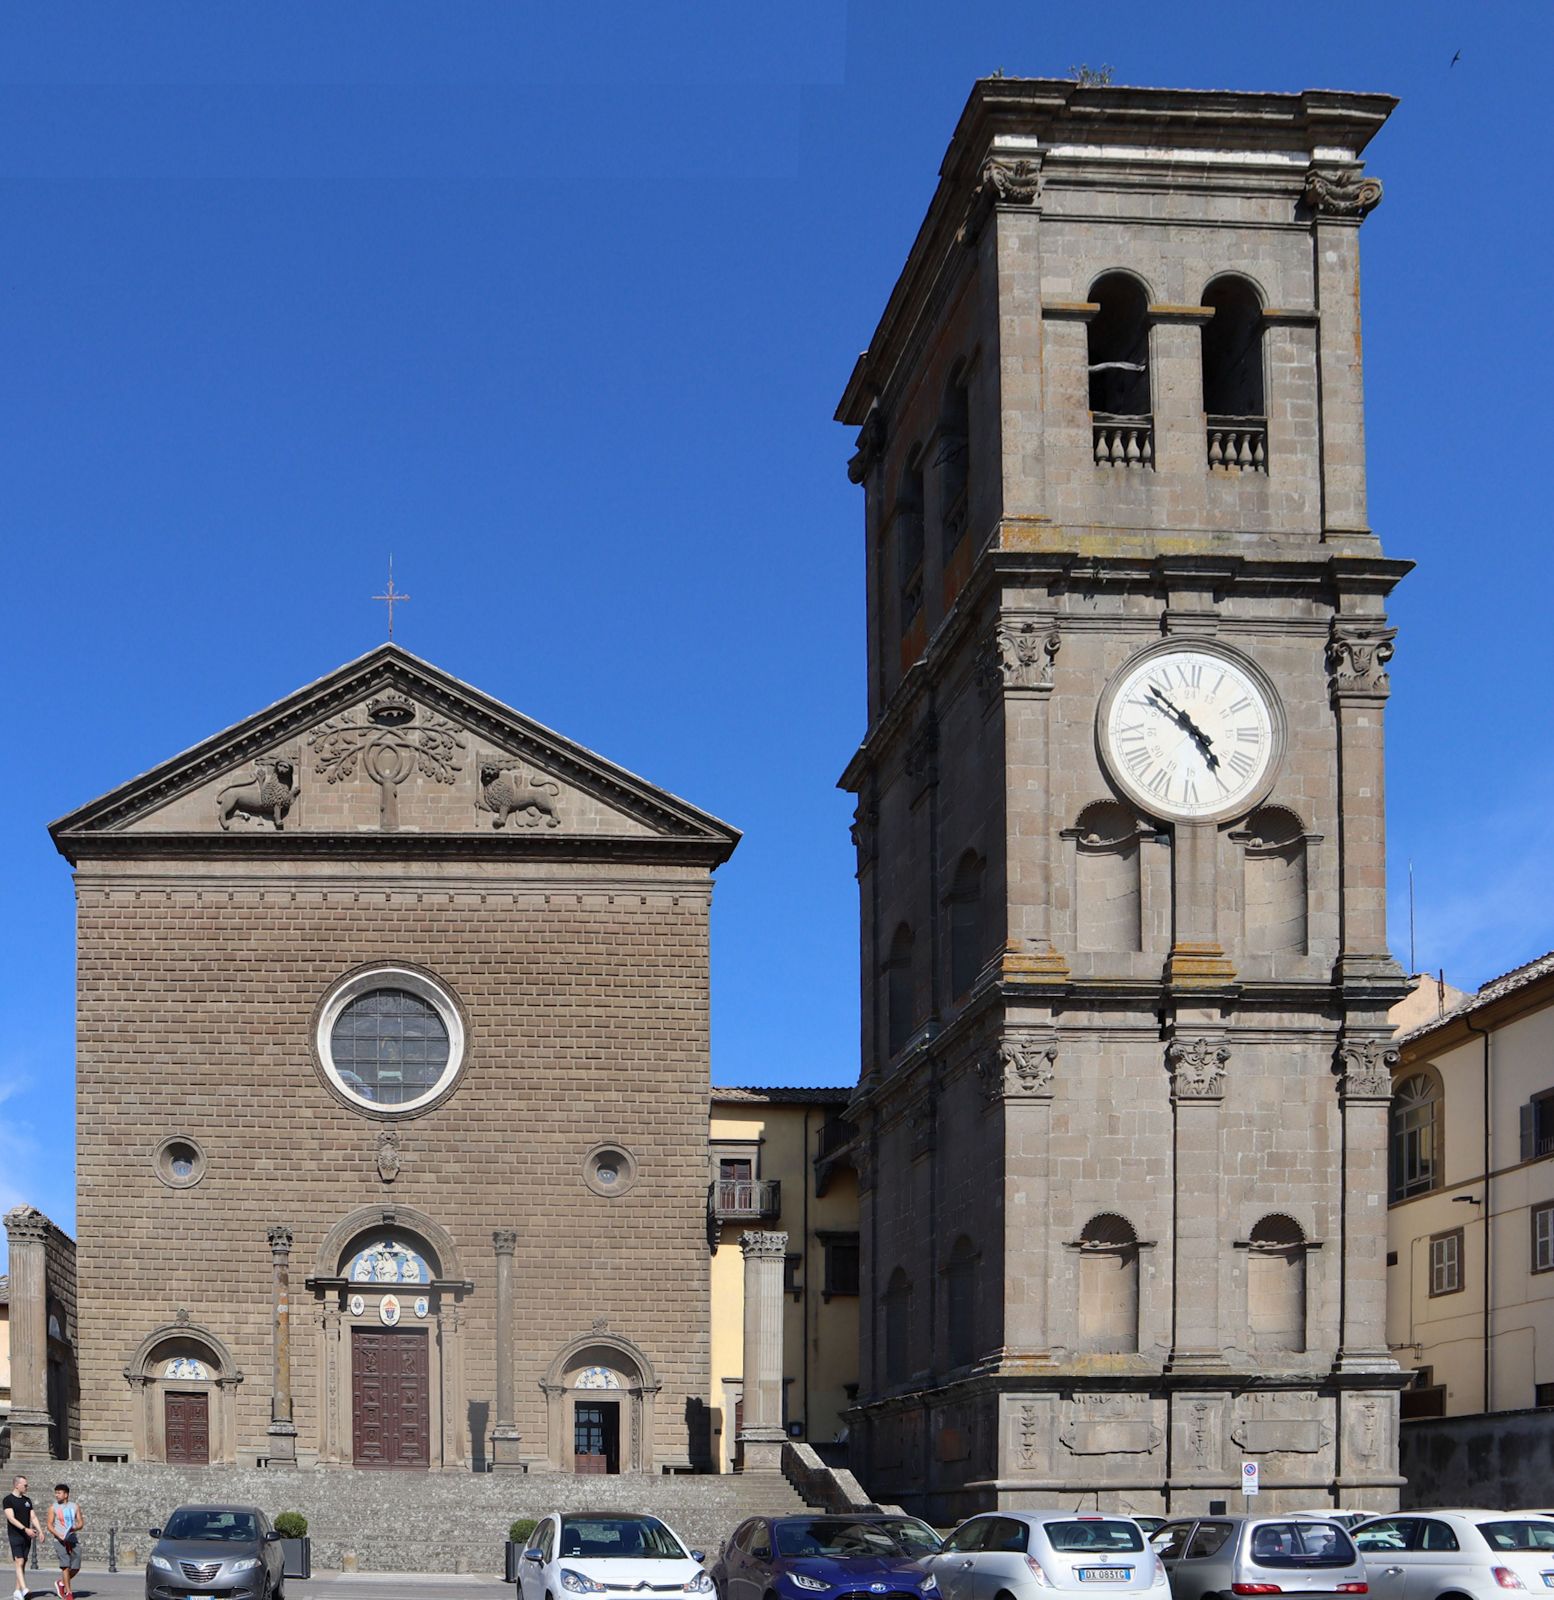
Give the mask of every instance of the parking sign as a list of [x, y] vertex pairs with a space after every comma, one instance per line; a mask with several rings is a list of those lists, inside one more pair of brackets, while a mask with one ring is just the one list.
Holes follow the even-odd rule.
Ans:
[[1257, 1461], [1247, 1461], [1242, 1463], [1241, 1472], [1241, 1488], [1244, 1496], [1256, 1496], [1260, 1491], [1259, 1479], [1260, 1465]]

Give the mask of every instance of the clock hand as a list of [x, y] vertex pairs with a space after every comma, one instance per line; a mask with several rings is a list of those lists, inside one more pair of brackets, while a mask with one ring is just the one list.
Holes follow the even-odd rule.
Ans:
[[1150, 692], [1161, 707], [1178, 726], [1182, 728], [1199, 747], [1207, 765], [1213, 768], [1218, 766], [1218, 759], [1212, 752], [1212, 739], [1200, 729], [1189, 714], [1176, 706], [1156, 685], [1150, 684]]

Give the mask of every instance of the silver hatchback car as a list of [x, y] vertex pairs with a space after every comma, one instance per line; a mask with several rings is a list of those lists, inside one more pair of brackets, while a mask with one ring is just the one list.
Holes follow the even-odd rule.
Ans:
[[1347, 1532], [1335, 1522], [1299, 1517], [1222, 1516], [1172, 1520], [1150, 1540], [1168, 1573], [1172, 1600], [1202, 1600], [1209, 1595], [1225, 1600], [1230, 1596], [1260, 1596], [1294, 1593], [1313, 1600], [1368, 1594], [1366, 1568]]
[[1124, 1591], [1138, 1597], [1141, 1591], [1153, 1600], [1170, 1600], [1164, 1572], [1137, 1523], [1124, 1516], [1056, 1511], [1012, 1511], [979, 1515], [960, 1525], [937, 1552], [923, 1559], [921, 1565], [935, 1583], [924, 1582], [923, 1595], [953, 1600], [1056, 1600], [1056, 1594], [1093, 1596], [1099, 1591]]

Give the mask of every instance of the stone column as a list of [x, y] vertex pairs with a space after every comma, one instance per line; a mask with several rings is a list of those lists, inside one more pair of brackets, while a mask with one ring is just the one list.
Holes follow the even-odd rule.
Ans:
[[1052, 1346], [1048, 1314], [1050, 1245], [1050, 1147], [1055, 1068], [1059, 1047], [1055, 1031], [1048, 1028], [1011, 1029], [977, 1061], [984, 1099], [991, 1106], [1001, 1104], [1003, 1128], [1004, 1309], [1003, 1346], [1021, 1360], [1045, 1356]]
[[746, 1231], [740, 1239], [744, 1260], [743, 1397], [742, 1426], [738, 1435], [745, 1471], [779, 1471], [785, 1435], [783, 1420], [783, 1373], [784, 1267], [788, 1237], [787, 1232]]
[[496, 1373], [495, 1418], [492, 1434], [491, 1470], [524, 1470], [519, 1455], [520, 1438], [515, 1419], [513, 1368], [513, 1326], [514, 1310], [512, 1273], [517, 1234], [515, 1229], [497, 1229], [492, 1234], [496, 1267]]
[[10, 1263], [11, 1458], [13, 1463], [48, 1460], [51, 1456], [50, 1419], [47, 1407], [47, 1284], [46, 1247], [52, 1225], [48, 1218], [34, 1207], [22, 1205], [6, 1213], [4, 1220], [9, 1243]]
[[1397, 1365], [1387, 1348], [1386, 1330], [1387, 1170], [1389, 1120], [1393, 1070], [1400, 1058], [1383, 1027], [1367, 1036], [1345, 1027], [1336, 1050], [1342, 1123], [1342, 1176], [1339, 1267], [1343, 1277], [1337, 1366], [1342, 1370], [1393, 1371]]
[[1178, 1034], [1167, 1047], [1174, 1115], [1173, 1336], [1169, 1366], [1172, 1371], [1218, 1370], [1224, 1363], [1219, 1313], [1219, 1285], [1221, 1261], [1220, 1148], [1220, 1114], [1229, 1050], [1217, 1033]]
[[269, 1228], [268, 1237], [272, 1258], [272, 1347], [273, 1371], [270, 1422], [268, 1428], [268, 1465], [273, 1466], [296, 1466], [296, 1430], [292, 1417], [291, 1362], [289, 1285], [289, 1258], [293, 1240], [292, 1232], [283, 1225]]

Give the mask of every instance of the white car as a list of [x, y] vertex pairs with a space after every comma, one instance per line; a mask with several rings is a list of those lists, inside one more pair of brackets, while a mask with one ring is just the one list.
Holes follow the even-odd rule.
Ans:
[[651, 1596], [712, 1596], [714, 1588], [711, 1576], [702, 1568], [703, 1553], [688, 1550], [668, 1525], [651, 1515], [613, 1512], [594, 1513], [550, 1513], [537, 1524], [519, 1564], [518, 1600], [559, 1600], [630, 1592], [644, 1600]]
[[1484, 1600], [1506, 1600], [1505, 1591], [1554, 1591], [1554, 1518], [1535, 1513], [1456, 1509], [1382, 1516], [1368, 1520], [1352, 1531], [1351, 1537], [1365, 1563], [1371, 1600], [1441, 1600], [1447, 1596]]
[[936, 1578], [941, 1600], [996, 1600], [1005, 1594], [1015, 1600], [1055, 1600], [1055, 1594], [1093, 1595], [1099, 1591], [1152, 1592], [1155, 1600], [1170, 1600], [1166, 1571], [1136, 1522], [1124, 1516], [1053, 1510], [990, 1513], [974, 1517], [957, 1527], [939, 1551], [923, 1560], [922, 1566]]

